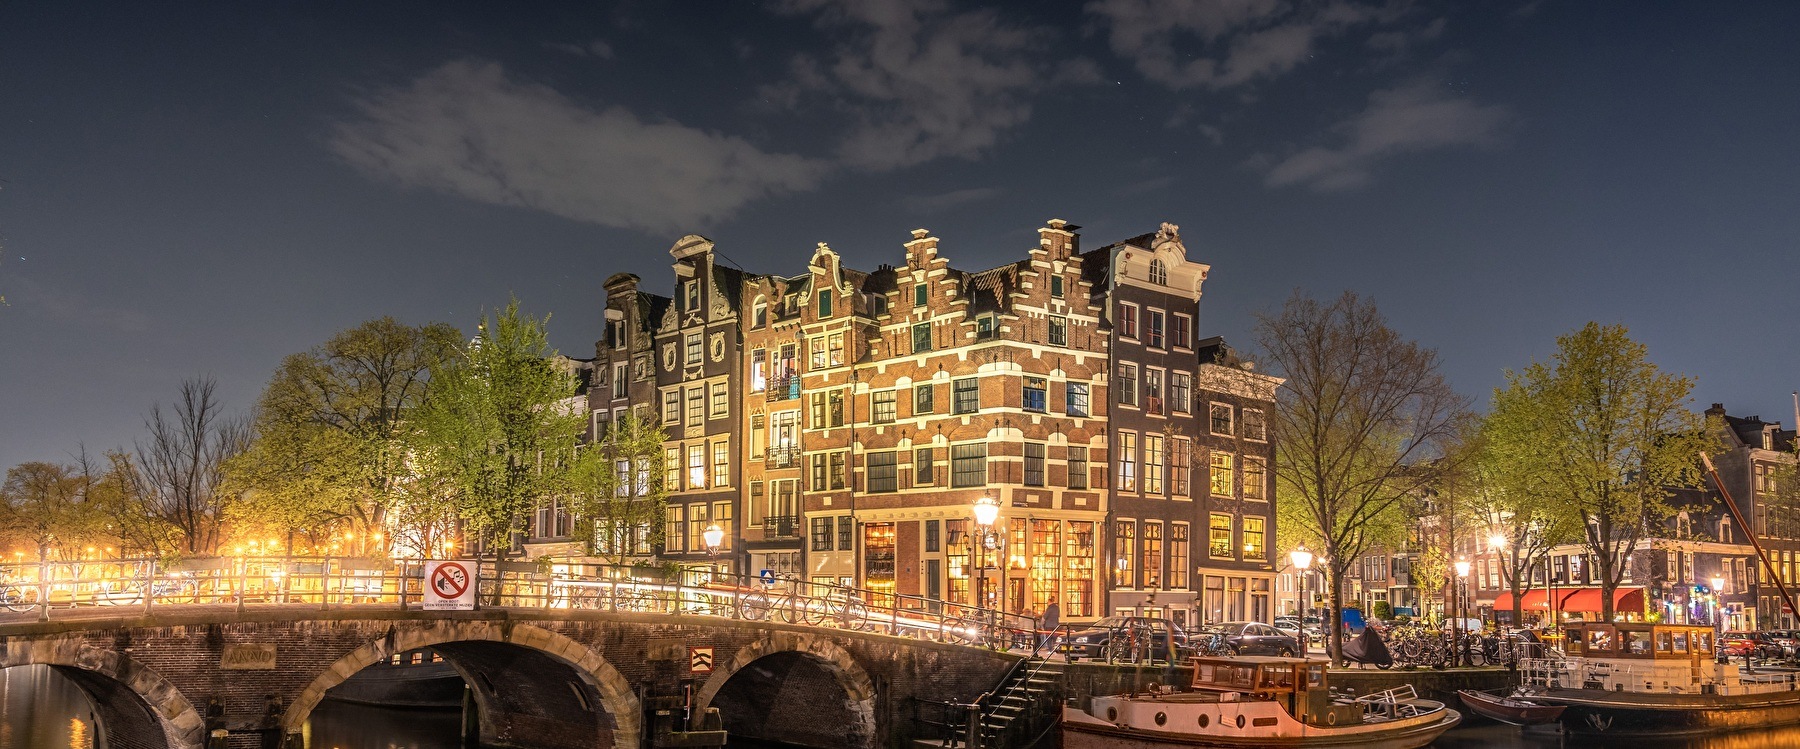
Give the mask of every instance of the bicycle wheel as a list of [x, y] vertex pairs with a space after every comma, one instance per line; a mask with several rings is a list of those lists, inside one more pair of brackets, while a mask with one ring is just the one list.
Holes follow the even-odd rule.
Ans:
[[752, 592], [741, 597], [738, 602], [739, 615], [745, 620], [754, 621], [761, 621], [769, 615], [771, 606], [769, 598], [761, 592]]
[[852, 599], [844, 603], [840, 609], [840, 626], [847, 629], [862, 630], [868, 623], [868, 610], [866, 605], [859, 600]]
[[8, 586], [0, 591], [0, 604], [12, 612], [19, 613], [28, 611], [36, 605], [27, 600], [22, 591], [15, 586]]

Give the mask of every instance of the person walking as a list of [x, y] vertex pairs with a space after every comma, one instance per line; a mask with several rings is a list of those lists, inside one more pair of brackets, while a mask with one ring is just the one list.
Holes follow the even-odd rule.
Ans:
[[1040, 624], [1041, 637], [1033, 651], [1034, 657], [1042, 650], [1052, 647], [1055, 640], [1060, 618], [1060, 608], [1057, 596], [1051, 595], [1041, 617]]

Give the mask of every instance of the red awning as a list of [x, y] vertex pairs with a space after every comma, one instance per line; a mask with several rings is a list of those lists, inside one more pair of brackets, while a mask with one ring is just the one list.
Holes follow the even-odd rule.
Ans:
[[[1548, 591], [1544, 589], [1532, 589], [1524, 592], [1522, 596], [1522, 611], [1547, 611]], [[1513, 599], [1511, 592], [1501, 592], [1492, 605], [1495, 611], [1511, 611]]]
[[[1562, 601], [1559, 608], [1563, 611], [1589, 613], [1600, 613], [1603, 600], [1601, 588], [1583, 588], [1571, 591]], [[1613, 592], [1613, 612], [1641, 612], [1644, 606], [1643, 589], [1634, 587], [1618, 587]]]

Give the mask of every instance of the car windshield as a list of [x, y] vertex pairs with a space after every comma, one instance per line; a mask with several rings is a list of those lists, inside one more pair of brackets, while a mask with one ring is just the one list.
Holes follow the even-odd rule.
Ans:
[[1123, 627], [1128, 624], [1128, 617], [1118, 616], [1109, 616], [1101, 619], [1095, 622], [1093, 626], [1097, 628], [1114, 628]]

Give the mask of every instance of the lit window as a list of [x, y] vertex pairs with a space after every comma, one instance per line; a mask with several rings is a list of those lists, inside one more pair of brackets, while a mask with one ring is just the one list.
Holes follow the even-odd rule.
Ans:
[[1212, 451], [1210, 462], [1210, 490], [1213, 495], [1225, 497], [1233, 496], [1233, 461], [1234, 456], [1230, 453], [1219, 451]]

